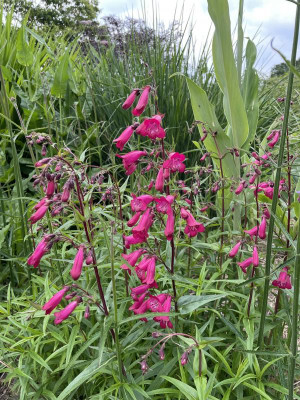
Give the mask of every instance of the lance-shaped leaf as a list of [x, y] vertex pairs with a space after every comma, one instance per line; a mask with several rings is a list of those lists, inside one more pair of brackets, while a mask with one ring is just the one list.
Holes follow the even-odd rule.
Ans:
[[33, 54], [29, 45], [26, 40], [25, 23], [26, 22], [23, 22], [21, 27], [18, 32], [17, 36], [17, 40], [16, 44], [17, 50], [16, 56], [17, 60], [21, 65], [25, 66], [29, 66], [33, 64], [34, 59]]
[[61, 98], [65, 96], [67, 88], [69, 77], [68, 69], [69, 65], [69, 54], [67, 49], [65, 53], [62, 57], [58, 65], [55, 73], [54, 80], [51, 90], [51, 94], [56, 97]]
[[218, 83], [224, 95], [223, 101], [225, 114], [229, 125], [228, 133], [231, 138], [232, 146], [239, 148], [247, 141], [249, 129], [246, 112], [239, 86], [238, 75], [232, 47], [230, 23], [229, 10], [227, 0], [208, 0], [208, 10], [215, 26], [215, 31], [212, 45], [214, 69]]

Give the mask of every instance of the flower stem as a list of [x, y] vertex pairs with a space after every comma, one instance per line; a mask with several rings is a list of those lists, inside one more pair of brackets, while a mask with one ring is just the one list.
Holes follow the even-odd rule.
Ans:
[[[278, 200], [279, 186], [284, 154], [290, 107], [291, 96], [292, 92], [294, 73], [290, 70], [289, 74], [286, 98], [284, 117], [278, 157], [278, 165], [277, 165], [272, 205], [268, 231], [267, 248], [266, 258], [265, 277], [260, 323], [259, 324], [258, 347], [261, 348], [263, 344], [264, 331], [267, 308], [271, 265], [272, 247], [272, 243], [276, 211]], [[291, 65], [295, 66], [299, 31], [300, 9], [300, 3], [297, 3], [296, 15], [295, 17], [294, 34], [291, 61]]]

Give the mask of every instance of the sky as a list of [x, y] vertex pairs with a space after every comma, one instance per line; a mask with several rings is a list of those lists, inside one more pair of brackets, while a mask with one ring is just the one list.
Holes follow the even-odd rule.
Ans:
[[[286, 0], [244, 0], [244, 13], [243, 26], [245, 36], [255, 40], [258, 50], [258, 55], [256, 67], [263, 75], [268, 75], [273, 65], [283, 62], [279, 55], [271, 48], [270, 42], [274, 38], [273, 46], [278, 49], [290, 60], [291, 55], [296, 5]], [[134, 18], [143, 17], [145, 12], [147, 17], [151, 22], [153, 13], [153, 8], [157, 8], [160, 20], [167, 26], [173, 21], [176, 8], [177, 8], [176, 20], [182, 15], [183, 21], [187, 21], [190, 14], [194, 28], [194, 38], [196, 42], [196, 47], [199, 51], [206, 38], [211, 25], [211, 21], [207, 9], [207, 0], [141, 0], [100, 0], [101, 16], [111, 15], [112, 14], [120, 17], [129, 16], [133, 16]], [[229, 0], [229, 5], [231, 21], [231, 27], [233, 31], [237, 21], [239, 0]]]

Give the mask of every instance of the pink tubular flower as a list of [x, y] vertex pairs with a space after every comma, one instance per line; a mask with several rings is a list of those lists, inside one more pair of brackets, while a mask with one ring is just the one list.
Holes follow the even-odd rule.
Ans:
[[137, 95], [139, 91], [138, 89], [134, 89], [130, 94], [122, 105], [122, 108], [126, 110], [130, 108], [134, 102]]
[[145, 241], [144, 238], [136, 237], [132, 236], [134, 235], [126, 236], [124, 234], [123, 238], [124, 237], [125, 246], [128, 250], [129, 249], [131, 245], [143, 243]]
[[256, 236], [258, 231], [258, 229], [256, 225], [255, 227], [254, 227], [249, 230], [244, 230], [245, 233], [250, 235], [252, 241], [254, 235], [255, 236]]
[[146, 136], [151, 139], [154, 140], [158, 138], [163, 139], [161, 138], [165, 138], [166, 134], [164, 130], [161, 126], [161, 121], [162, 119], [160, 115], [156, 115], [151, 118], [146, 119], [140, 124], [136, 130], [136, 133], [141, 135], [142, 136]]
[[199, 233], [201, 233], [205, 231], [205, 227], [200, 223], [196, 221], [192, 214], [190, 212], [183, 208], [181, 208], [181, 217], [186, 220], [187, 224], [185, 228], [184, 233], [188, 235], [189, 237], [193, 237], [197, 235]]
[[280, 131], [275, 131], [274, 137], [272, 139], [268, 144], [269, 147], [273, 148], [278, 141], [280, 136]]
[[36, 223], [38, 221], [43, 218], [46, 213], [48, 209], [48, 205], [44, 204], [45, 205], [40, 206], [36, 212], [29, 218], [29, 220], [31, 223], [32, 224]]
[[45, 205], [47, 198], [48, 197], [45, 197], [39, 201], [34, 207], [35, 210], [38, 210], [41, 206]]
[[132, 110], [132, 114], [135, 116], [140, 116], [143, 112], [148, 103], [149, 95], [151, 88], [151, 87], [147, 85], [144, 89], [135, 108]]
[[42, 308], [45, 312], [46, 314], [50, 314], [60, 303], [65, 294], [69, 291], [70, 287], [69, 286], [65, 286], [64, 288], [59, 291], [53, 296], [51, 298]]
[[236, 263], [241, 267], [241, 268], [244, 273], [248, 272], [247, 271], [247, 268], [251, 265], [253, 264], [253, 258], [251, 257], [244, 260], [244, 261]]
[[256, 173], [255, 175], [254, 173], [249, 179], [249, 183], [252, 184], [254, 183], [257, 177]]
[[235, 189], [235, 194], [238, 195], [242, 192], [244, 188], [244, 183], [246, 182], [242, 181], [244, 182], [241, 182], [236, 190]]
[[[158, 322], [160, 322], [160, 326], [163, 330], [164, 329], [167, 327], [171, 329], [173, 328], [173, 325], [170, 320], [168, 316], [162, 316], [158, 317], [154, 317], [153, 319]], [[166, 295], [164, 300], [162, 300], [162, 312], [170, 312], [171, 308], [171, 302], [172, 298], [170, 295]], [[155, 297], [159, 298], [161, 296], [159, 295]]]
[[158, 191], [162, 193], [164, 189], [164, 171], [162, 167], [159, 170], [155, 183], [155, 189]]
[[137, 226], [132, 229], [133, 236], [143, 240], [144, 241], [147, 239], [148, 235], [148, 231], [151, 226], [152, 226], [153, 222], [153, 212], [151, 208], [147, 208], [147, 209], [142, 216]]
[[155, 198], [154, 200], [156, 203], [156, 209], [159, 213], [166, 214], [167, 214], [172, 210], [171, 205], [172, 204], [174, 200], [174, 196], [170, 196], [170, 195], [166, 197]]
[[48, 164], [48, 163], [50, 160], [49, 156], [48, 158], [44, 158], [40, 160], [35, 163], [35, 167], [40, 167], [44, 165]]
[[54, 313], [55, 317], [54, 323], [56, 324], [56, 325], [61, 323], [63, 321], [69, 317], [69, 316], [74, 310], [77, 307], [78, 303], [76, 300], [67, 305], [65, 308], [60, 311], [56, 313]]
[[[122, 254], [122, 256], [128, 263], [130, 265], [133, 267], [134, 267], [137, 261], [141, 256], [141, 255], [145, 253], [145, 250], [141, 249], [138, 249], [129, 254]], [[120, 268], [127, 270], [130, 270], [128, 266], [126, 264], [122, 264]]]
[[230, 250], [229, 254], [229, 258], [230, 257], [232, 258], [236, 256], [239, 250], [240, 246], [242, 242], [240, 241]]
[[132, 218], [127, 222], [127, 226], [130, 227], [135, 226], [138, 221], [140, 217], [141, 213], [141, 211], [140, 211], [136, 213], [132, 216]]
[[112, 141], [116, 143], [116, 147], [123, 151], [125, 145], [130, 139], [134, 131], [134, 129], [132, 126], [128, 126], [121, 134], [119, 137]]
[[149, 285], [145, 284], [142, 285], [138, 286], [134, 288], [131, 288], [131, 296], [135, 301], [138, 300], [138, 296], [142, 295], [149, 290]]
[[137, 166], [137, 163], [140, 157], [148, 155], [146, 151], [132, 151], [124, 155], [120, 155], [116, 154], [117, 157], [122, 158], [123, 162], [123, 165], [126, 170], [126, 175], [131, 175], [135, 170]]
[[209, 206], [208, 205], [203, 207], [198, 211], [203, 212], [205, 212], [208, 208], [209, 210]]
[[62, 202], [68, 202], [70, 195], [70, 190], [69, 186], [65, 185], [63, 191], [61, 199]]
[[163, 168], [168, 169], [172, 172], [178, 172], [176, 171], [183, 172], [185, 171], [185, 165], [183, 162], [185, 159], [185, 155], [181, 154], [177, 152], [174, 152], [169, 154], [169, 159], [163, 162]]
[[253, 261], [253, 265], [254, 267], [258, 267], [259, 265], [259, 256], [257, 246], [254, 246], [253, 251], [252, 257]]
[[259, 235], [260, 239], [265, 239], [266, 237], [266, 219], [264, 215], [262, 218], [261, 224], [259, 225], [258, 234]]
[[288, 273], [288, 267], [284, 267], [282, 271], [280, 273], [278, 279], [275, 279], [272, 283], [272, 285], [282, 289], [291, 289], [292, 287], [291, 282], [291, 278], [289, 274]]
[[174, 229], [175, 219], [174, 215], [173, 210], [170, 210], [167, 215], [167, 219], [166, 226], [164, 233], [168, 241], [172, 240], [174, 233]]
[[54, 180], [50, 180], [47, 185], [46, 194], [47, 197], [50, 198], [53, 196], [55, 189], [55, 184]]
[[79, 248], [74, 260], [72, 270], [71, 268], [70, 274], [73, 280], [78, 280], [81, 274], [83, 265], [84, 257], [84, 252], [85, 246], [83, 245], [82, 244]]
[[153, 196], [149, 195], [142, 195], [138, 197], [133, 193], [132, 194], [133, 200], [131, 200], [131, 208], [133, 212], [145, 211], [146, 210], [148, 205], [154, 200]]
[[41, 259], [48, 250], [48, 246], [47, 239], [44, 237], [38, 245], [30, 257], [28, 258], [27, 263], [29, 265], [35, 267], [33, 268], [37, 268], [40, 263]]
[[150, 257], [147, 265], [147, 269], [146, 278], [144, 282], [145, 284], [150, 285], [154, 283], [155, 281], [156, 262], [156, 258], [154, 257]]

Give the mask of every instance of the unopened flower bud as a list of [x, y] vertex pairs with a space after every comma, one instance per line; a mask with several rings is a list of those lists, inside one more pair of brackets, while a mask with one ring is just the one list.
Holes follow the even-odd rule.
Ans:
[[146, 360], [143, 360], [141, 363], [141, 368], [143, 376], [145, 374], [146, 374], [149, 368], [147, 364]]
[[157, 338], [161, 336], [162, 334], [160, 332], [156, 331], [154, 332], [152, 332], [152, 336], [153, 338]]
[[183, 353], [181, 357], [181, 365], [186, 365], [188, 361], [188, 357], [189, 355], [187, 351]]
[[165, 349], [165, 343], [163, 343], [159, 351], [159, 356], [160, 360], [164, 360], [165, 358], [164, 347]]
[[85, 319], [88, 319], [90, 316], [90, 310], [89, 306], [86, 306], [84, 316]]
[[41, 155], [44, 156], [47, 154], [47, 148], [45, 144], [43, 144], [41, 151]]

